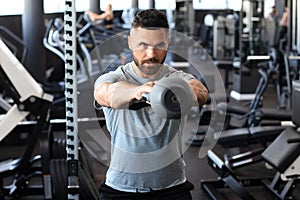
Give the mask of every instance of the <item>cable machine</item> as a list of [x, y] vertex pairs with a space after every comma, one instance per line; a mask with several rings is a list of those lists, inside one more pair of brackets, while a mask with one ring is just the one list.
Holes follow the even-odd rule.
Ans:
[[257, 84], [247, 84], [250, 83], [257, 83], [260, 77], [258, 73], [257, 67], [252, 64], [247, 63], [247, 57], [253, 55], [258, 55], [267, 54], [267, 48], [263, 44], [263, 22], [264, 0], [243, 0], [240, 13], [239, 26], [239, 55], [235, 60], [233, 64], [234, 68], [233, 77], [233, 90], [230, 95], [238, 100], [242, 100], [253, 99], [255, 91]]

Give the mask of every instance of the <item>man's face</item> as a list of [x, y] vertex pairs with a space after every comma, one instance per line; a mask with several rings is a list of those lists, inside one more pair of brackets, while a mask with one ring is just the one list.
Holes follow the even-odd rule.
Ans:
[[140, 75], [145, 76], [153, 76], [158, 75], [160, 69], [166, 57], [168, 47], [169, 43], [169, 39], [168, 32], [164, 28], [158, 29], [147, 29], [139, 27], [131, 30], [130, 35], [128, 38], [128, 43], [133, 55], [133, 60], [139, 71]]

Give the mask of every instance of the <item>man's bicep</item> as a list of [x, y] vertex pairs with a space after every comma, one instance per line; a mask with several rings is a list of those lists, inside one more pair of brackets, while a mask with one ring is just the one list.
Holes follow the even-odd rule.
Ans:
[[106, 73], [108, 74], [104, 74], [97, 78], [94, 84], [94, 89], [95, 89], [101, 84], [106, 82], [108, 83], [112, 83], [116, 82], [120, 80], [120, 77], [116, 74], [110, 73]]

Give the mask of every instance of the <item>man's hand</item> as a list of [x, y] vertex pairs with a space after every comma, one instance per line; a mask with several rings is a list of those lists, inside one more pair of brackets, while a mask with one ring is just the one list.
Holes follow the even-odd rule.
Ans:
[[194, 95], [194, 101], [199, 103], [199, 107], [205, 104], [208, 98], [208, 91], [206, 87], [198, 80], [197, 79], [193, 79], [189, 81], [189, 83], [193, 91]]
[[134, 94], [134, 99], [137, 100], [142, 100], [143, 96], [143, 94], [147, 94], [150, 93], [156, 83], [154, 80], [153, 82], [149, 82], [143, 85], [139, 86]]

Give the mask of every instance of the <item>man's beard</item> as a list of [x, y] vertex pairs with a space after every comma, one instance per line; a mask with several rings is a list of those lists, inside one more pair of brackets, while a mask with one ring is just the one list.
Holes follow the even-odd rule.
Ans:
[[[161, 68], [161, 67], [163, 64], [166, 58], [166, 54], [164, 57], [160, 62], [155, 58], [150, 59], [146, 60], [142, 60], [140, 64], [139, 62], [133, 54], [133, 60], [136, 66], [137, 66], [140, 71], [147, 75], [153, 75], [157, 73]], [[154, 66], [150, 66], [150, 67], [144, 65], [144, 63], [151, 63], [155, 64]]]

